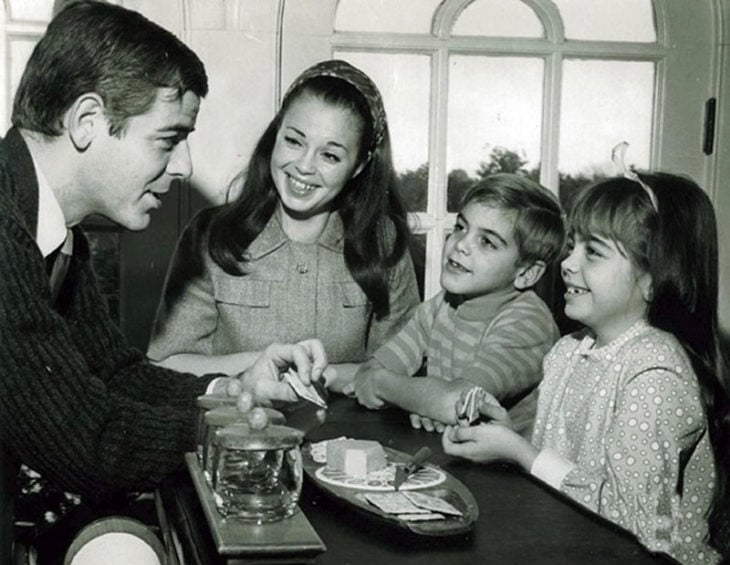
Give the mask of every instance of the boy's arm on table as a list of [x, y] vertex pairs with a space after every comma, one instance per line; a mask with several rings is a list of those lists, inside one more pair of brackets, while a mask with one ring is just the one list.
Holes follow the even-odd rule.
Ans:
[[361, 363], [340, 363], [336, 364], [329, 364], [323, 374], [327, 388], [334, 392], [343, 393], [351, 388], [358, 371], [363, 364]]
[[451, 424], [456, 423], [455, 406], [461, 395], [462, 391], [473, 386], [469, 381], [461, 380], [451, 381], [430, 377], [413, 377], [396, 373], [387, 369], [376, 358], [372, 358], [362, 366], [355, 378], [354, 385], [354, 392], [360, 403], [370, 408], [379, 409], [388, 404], [397, 406], [405, 410], [436, 421]]

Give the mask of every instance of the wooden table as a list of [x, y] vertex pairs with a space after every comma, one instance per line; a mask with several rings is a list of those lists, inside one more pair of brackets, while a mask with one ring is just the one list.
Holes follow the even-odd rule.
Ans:
[[[385, 446], [411, 454], [425, 444], [435, 452], [430, 461], [452, 474], [469, 488], [479, 504], [479, 518], [472, 532], [450, 538], [416, 536], [372, 520], [347, 508], [306, 481], [299, 506], [328, 548], [311, 561], [318, 565], [384, 565], [392, 563], [400, 565], [475, 564], [485, 563], [506, 564], [635, 564], [668, 563], [672, 561], [649, 554], [628, 534], [514, 468], [503, 465], [477, 465], [444, 455], [438, 434], [412, 429], [405, 413], [395, 409], [371, 411], [344, 397], [331, 398], [327, 423], [309, 433], [308, 438], [314, 441], [342, 436], [380, 441]], [[164, 503], [181, 543], [186, 564], [232, 564], [245, 562], [218, 557], [198, 499], [187, 474], [182, 473], [167, 482], [162, 490]], [[303, 410], [289, 420], [294, 425], [309, 418]]]

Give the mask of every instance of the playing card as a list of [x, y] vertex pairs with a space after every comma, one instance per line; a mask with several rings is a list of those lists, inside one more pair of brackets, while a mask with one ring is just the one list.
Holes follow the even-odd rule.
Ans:
[[460, 425], [465, 426], [469, 426], [472, 420], [470, 419], [473, 413], [474, 407], [474, 388], [467, 390], [467, 393], [463, 397], [460, 409], [457, 415]]
[[283, 376], [284, 380], [289, 384], [297, 395], [302, 398], [309, 401], [322, 408], [327, 408], [327, 404], [312, 385], [304, 385], [296, 374], [291, 369], [284, 373]]
[[463, 400], [460, 412], [457, 417], [463, 425], [471, 425], [480, 418], [479, 406], [486, 392], [480, 387], [475, 386], [468, 390]]
[[467, 409], [466, 418], [470, 426], [474, 421], [478, 419], [479, 415], [477, 396], [477, 388], [471, 389], [471, 394], [469, 398], [469, 403]]
[[479, 408], [485, 397], [486, 391], [480, 387], [476, 387], [473, 389], [474, 393], [472, 396], [472, 402], [470, 407], [470, 411], [468, 415], [470, 425], [476, 421], [480, 418], [481, 414]]
[[366, 500], [383, 511], [389, 514], [431, 514], [430, 510], [418, 507], [409, 500], [400, 492], [388, 492], [386, 493], [367, 493], [363, 495]]
[[466, 421], [468, 424], [469, 403], [473, 395], [474, 390], [473, 388], [468, 390], [466, 394], [463, 398], [460, 409], [457, 414], [457, 418], [460, 420]]
[[411, 491], [404, 491], [403, 495], [414, 504], [419, 507], [427, 510], [451, 515], [462, 516], [463, 513], [447, 501], [439, 497], [423, 493]]

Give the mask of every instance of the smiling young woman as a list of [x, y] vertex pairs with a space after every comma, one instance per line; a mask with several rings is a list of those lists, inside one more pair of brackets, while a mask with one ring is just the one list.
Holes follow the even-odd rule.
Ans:
[[367, 356], [404, 324], [419, 300], [414, 270], [408, 250], [409, 233], [405, 211], [399, 198], [384, 107], [378, 90], [367, 75], [346, 62], [324, 61], [304, 71], [290, 87], [277, 114], [261, 136], [245, 171], [233, 182], [237, 198], [226, 205], [204, 211], [193, 220], [181, 238], [170, 269], [148, 352], [151, 358], [166, 366], [197, 372], [220, 371], [234, 374], [248, 366], [253, 355], [274, 341], [315, 337], [323, 341], [330, 365], [326, 375], [328, 386], [341, 391]]

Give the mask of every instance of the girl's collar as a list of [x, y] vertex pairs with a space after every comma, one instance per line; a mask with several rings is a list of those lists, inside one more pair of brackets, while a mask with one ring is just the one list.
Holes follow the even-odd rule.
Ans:
[[642, 318], [636, 322], [616, 338], [606, 345], [599, 347], [595, 347], [595, 337], [592, 333], [588, 333], [580, 342], [577, 352], [584, 357], [596, 357], [609, 358], [615, 354], [622, 346], [635, 337], [651, 327], [647, 321]]

